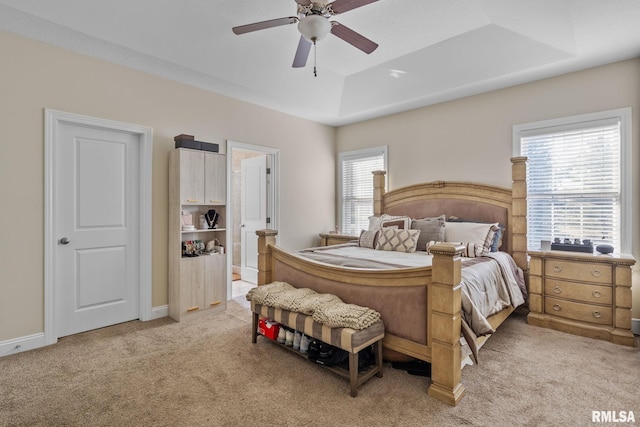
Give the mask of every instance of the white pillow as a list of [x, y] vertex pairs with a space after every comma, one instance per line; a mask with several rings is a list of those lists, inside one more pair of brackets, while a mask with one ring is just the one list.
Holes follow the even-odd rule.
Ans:
[[482, 254], [490, 252], [491, 246], [495, 232], [499, 230], [498, 223], [485, 223], [463, 222], [447, 222], [445, 228], [445, 241], [450, 242], [465, 242], [474, 243], [476, 248], [476, 254]]

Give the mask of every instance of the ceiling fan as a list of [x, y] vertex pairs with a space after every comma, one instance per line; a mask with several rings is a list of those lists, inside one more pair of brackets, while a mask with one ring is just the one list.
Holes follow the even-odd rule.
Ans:
[[[298, 68], [305, 66], [313, 43], [315, 47], [316, 42], [330, 33], [368, 54], [372, 53], [379, 45], [336, 21], [328, 20], [333, 16], [374, 2], [379, 0], [336, 0], [329, 3], [307, 0], [294, 0], [297, 4], [297, 16], [285, 17], [235, 27], [231, 30], [236, 34], [242, 34], [279, 26], [297, 23], [301, 35], [292, 66]], [[314, 63], [314, 75], [316, 75], [316, 68]]]

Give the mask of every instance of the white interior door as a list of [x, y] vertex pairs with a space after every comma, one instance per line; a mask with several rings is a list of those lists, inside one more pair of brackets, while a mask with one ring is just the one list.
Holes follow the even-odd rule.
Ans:
[[242, 160], [241, 165], [241, 272], [242, 280], [253, 283], [257, 283], [257, 261], [258, 255], [256, 230], [267, 228], [267, 155]]
[[59, 122], [55, 129], [53, 185], [53, 238], [55, 238], [53, 262], [55, 334], [59, 337], [94, 329], [139, 318], [140, 276], [140, 181], [139, 162], [141, 154], [140, 134], [67, 122]]

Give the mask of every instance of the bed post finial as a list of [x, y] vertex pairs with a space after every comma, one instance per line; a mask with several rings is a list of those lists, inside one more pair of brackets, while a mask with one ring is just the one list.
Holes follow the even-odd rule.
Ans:
[[527, 191], [526, 168], [527, 157], [511, 157], [512, 167], [512, 246], [512, 255], [517, 265], [526, 272], [528, 270], [527, 259]]
[[272, 281], [272, 269], [273, 271], [272, 260], [271, 245], [275, 245], [276, 241], [277, 230], [264, 229], [262, 230], [256, 230], [256, 234], [258, 237], [258, 274], [257, 281], [259, 286], [271, 283]]
[[374, 216], [380, 216], [384, 211], [384, 207], [383, 196], [385, 193], [385, 179], [386, 171], [379, 170], [372, 172], [373, 176], [373, 187], [374, 185], [373, 204]]

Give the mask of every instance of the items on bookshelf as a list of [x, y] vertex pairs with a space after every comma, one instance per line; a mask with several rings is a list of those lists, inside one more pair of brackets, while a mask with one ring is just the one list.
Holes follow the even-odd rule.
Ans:
[[190, 136], [182, 134], [176, 137], [176, 145], [181, 147], [171, 152], [169, 158], [169, 313], [172, 318], [179, 321], [198, 312], [211, 310], [224, 311], [226, 307], [227, 269], [227, 260], [223, 244], [226, 240], [226, 155], [197, 148], [189, 147]]

